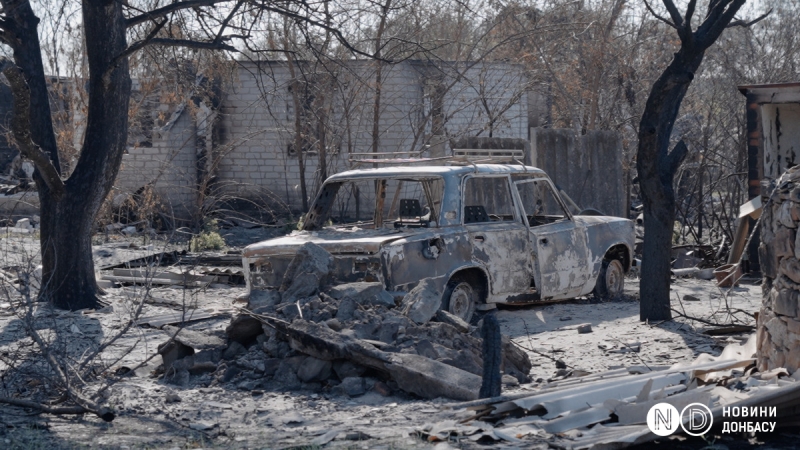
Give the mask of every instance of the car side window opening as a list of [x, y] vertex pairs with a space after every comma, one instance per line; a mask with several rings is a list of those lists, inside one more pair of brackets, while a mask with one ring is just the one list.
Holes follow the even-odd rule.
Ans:
[[507, 177], [471, 177], [466, 180], [463, 194], [464, 224], [488, 222], [503, 222], [515, 220], [514, 205]]
[[568, 215], [559, 201], [550, 184], [545, 179], [533, 179], [515, 182], [523, 208], [527, 217], [530, 226], [537, 226], [556, 222], [568, 219]]

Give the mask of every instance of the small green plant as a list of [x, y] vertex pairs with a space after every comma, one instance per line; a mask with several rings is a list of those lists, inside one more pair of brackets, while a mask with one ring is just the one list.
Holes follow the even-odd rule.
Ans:
[[305, 214], [301, 214], [294, 228], [299, 231], [303, 229], [303, 226], [306, 215]]
[[203, 226], [201, 233], [191, 238], [189, 247], [191, 252], [198, 252], [206, 250], [219, 250], [225, 247], [225, 241], [219, 233], [219, 227], [216, 219], [206, 220]]

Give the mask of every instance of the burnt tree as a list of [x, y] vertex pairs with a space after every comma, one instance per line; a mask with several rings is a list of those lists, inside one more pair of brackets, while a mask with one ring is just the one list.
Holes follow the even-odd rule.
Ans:
[[675, 193], [673, 189], [673, 179], [687, 153], [687, 148], [682, 139], [669, 151], [671, 134], [683, 99], [703, 59], [705, 51], [718, 39], [725, 29], [731, 26], [748, 26], [764, 18], [766, 14], [750, 22], [735, 20], [735, 16], [746, 0], [711, 0], [702, 23], [694, 30], [692, 24], [697, 1], [690, 0], [683, 16], [678, 10], [672, 0], [662, 0], [670, 17], [661, 16], [645, 3], [649, 11], [658, 19], [676, 30], [681, 44], [669, 65], [655, 82], [650, 92], [638, 130], [637, 169], [644, 210], [645, 231], [640, 290], [640, 320], [666, 320], [671, 318], [669, 291], [670, 286], [670, 263], [673, 227], [675, 216]]
[[[290, 18], [303, 34], [314, 28], [329, 31], [348, 50], [360, 53], [346, 42], [327, 14], [302, 8], [301, 0], [284, 2], [231, 0], [188, 0], [169, 2], [145, 10], [145, 4], [110, 0], [84, 0], [81, 4], [81, 24], [84, 34], [86, 60], [88, 64], [88, 108], [84, 138], [78, 162], [68, 178], [62, 175], [50, 106], [38, 26], [40, 21], [28, 0], [0, 0], [0, 43], [11, 49], [14, 59], [0, 58], [0, 69], [11, 85], [14, 101], [12, 131], [20, 153], [33, 162], [41, 212], [40, 237], [43, 267], [40, 299], [52, 302], [56, 307], [71, 310], [95, 307], [97, 290], [91, 247], [91, 239], [96, 215], [116, 179], [127, 143], [129, 101], [132, 85], [128, 57], [147, 46], [187, 47], [196, 49], [237, 51], [228, 43], [232, 38], [247, 39], [247, 24], [271, 13]], [[185, 29], [190, 23], [201, 23], [207, 25], [194, 30]], [[197, 20], [187, 19], [186, 15], [193, 15]]]

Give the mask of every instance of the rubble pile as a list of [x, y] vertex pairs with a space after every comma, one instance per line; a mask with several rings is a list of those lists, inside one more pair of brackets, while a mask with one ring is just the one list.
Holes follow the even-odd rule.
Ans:
[[[371, 389], [387, 396], [397, 389], [426, 398], [446, 397], [468, 401], [478, 397], [483, 369], [480, 323], [474, 327], [440, 308], [441, 293], [435, 291], [434, 284], [424, 280], [406, 295], [388, 293], [380, 282], [359, 282], [335, 285], [329, 276], [334, 257], [317, 245], [308, 242], [298, 253], [289, 266], [281, 286], [273, 290], [252, 291], [246, 308], [233, 318], [226, 331], [227, 339], [212, 338], [206, 339], [184, 330], [178, 331], [174, 340], [160, 348], [164, 362], [165, 376], [184, 384], [192, 374], [212, 373], [218, 382], [233, 382], [243, 389], [256, 389], [270, 381], [286, 386], [329, 390], [356, 397]], [[527, 383], [531, 366], [527, 354], [504, 337], [502, 343], [502, 368], [506, 384]]]

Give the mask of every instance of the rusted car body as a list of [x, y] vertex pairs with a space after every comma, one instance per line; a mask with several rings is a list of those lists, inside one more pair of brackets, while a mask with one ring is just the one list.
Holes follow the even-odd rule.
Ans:
[[572, 215], [547, 175], [535, 167], [505, 164], [471, 164], [462, 166], [429, 166], [385, 168], [347, 171], [331, 176], [322, 187], [303, 223], [301, 230], [286, 236], [250, 245], [242, 253], [249, 289], [254, 290], [277, 287], [297, 249], [306, 242], [314, 242], [333, 254], [335, 261], [334, 277], [342, 282], [362, 280], [381, 281], [389, 291], [409, 291], [423, 278], [433, 278], [443, 295], [442, 307], [467, 320], [476, 308], [484, 309], [498, 303], [515, 303], [573, 298], [595, 292], [602, 296], [615, 296], [621, 292], [625, 274], [631, 266], [635, 227], [631, 221], [613, 217]]

